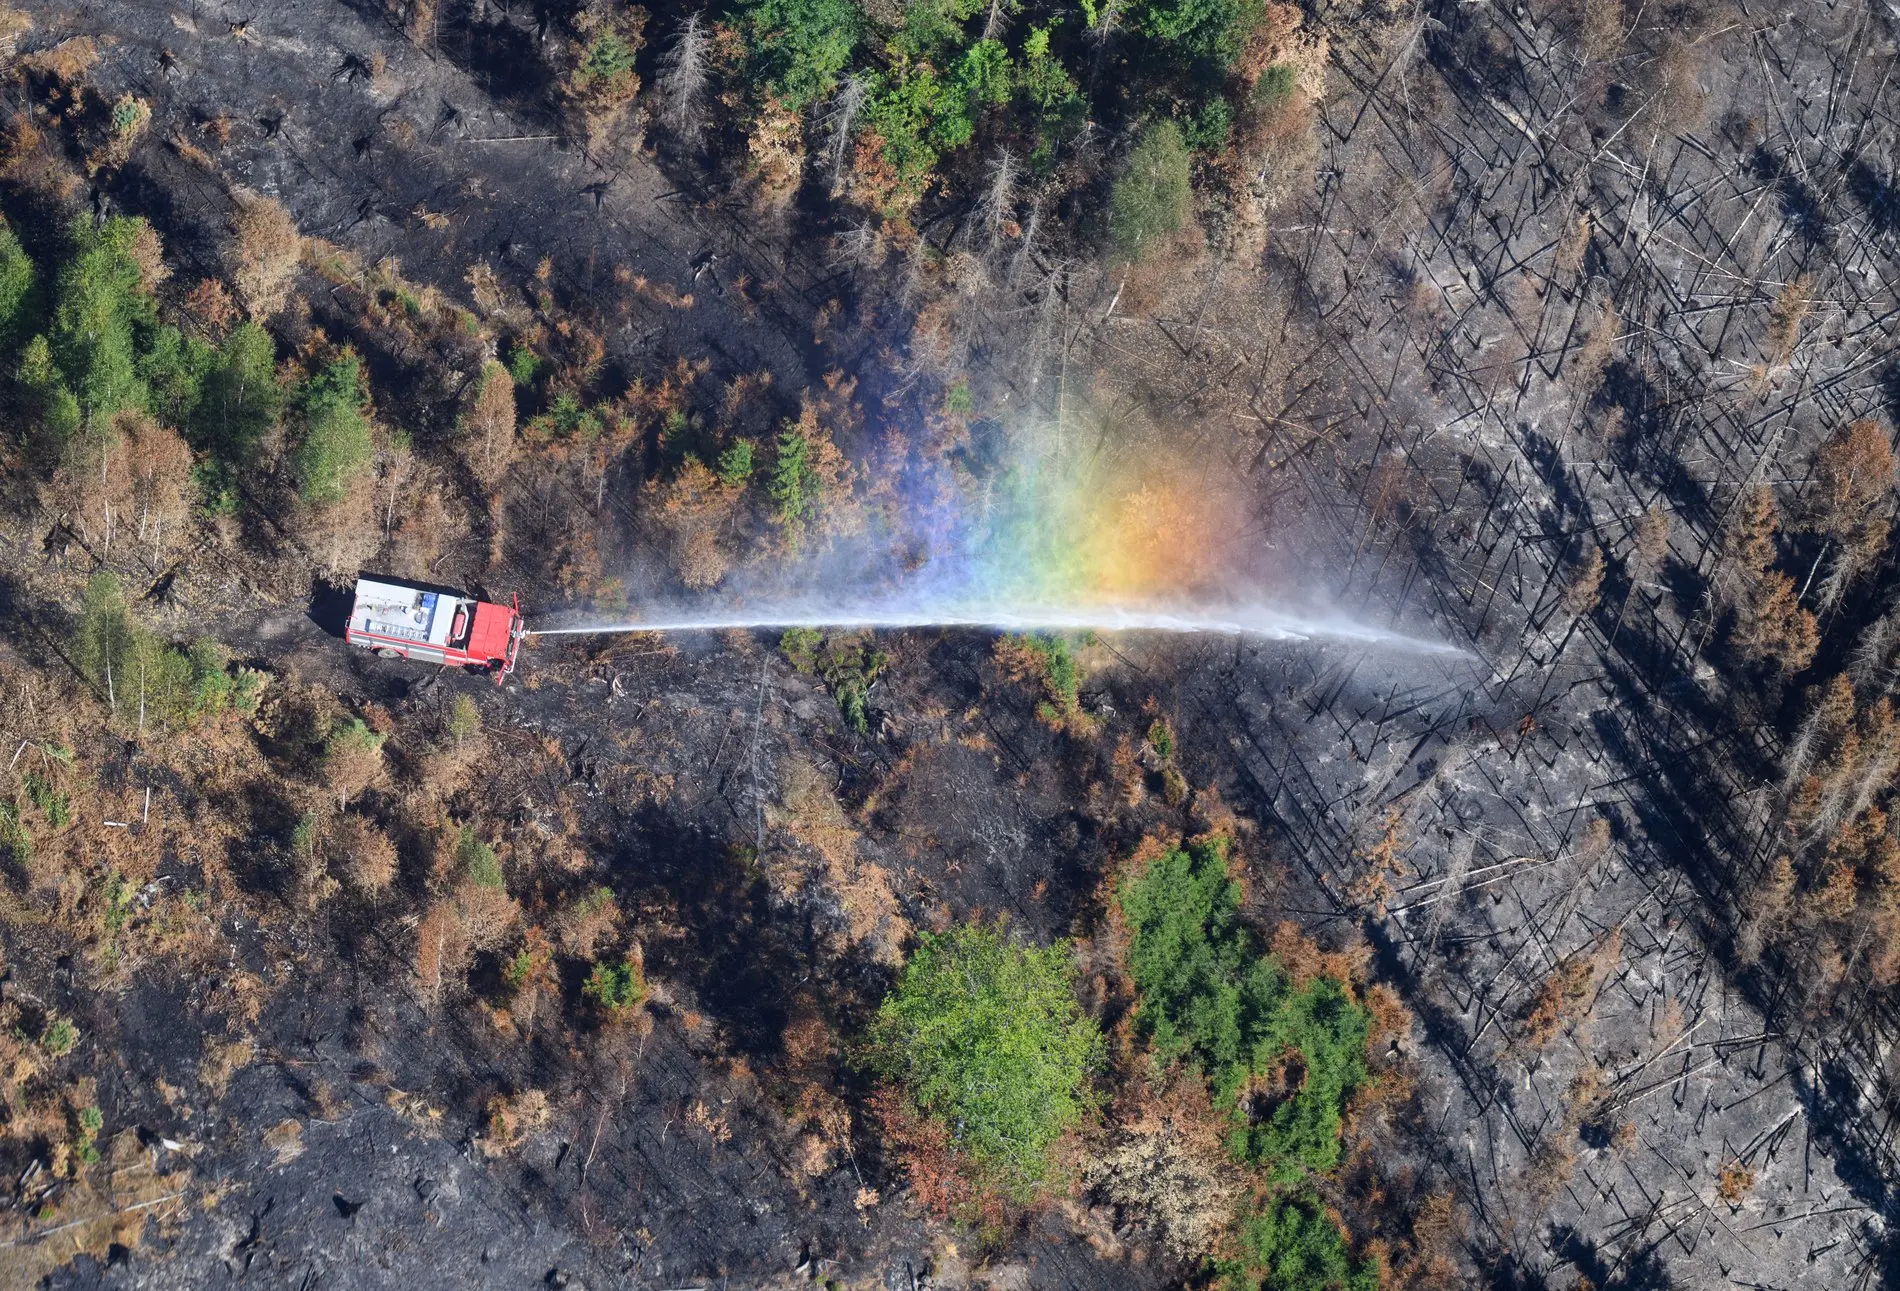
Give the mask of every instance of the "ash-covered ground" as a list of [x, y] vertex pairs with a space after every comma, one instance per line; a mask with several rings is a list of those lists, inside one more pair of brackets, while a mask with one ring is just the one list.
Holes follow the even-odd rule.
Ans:
[[[1081, 702], [1108, 733], [1083, 742], [1037, 718], [1035, 694], [1003, 675], [985, 633], [891, 633], [863, 735], [765, 633], [534, 642], [507, 685], [361, 657], [311, 620], [309, 570], [202, 538], [170, 571], [154, 621], [182, 638], [208, 629], [275, 678], [425, 726], [459, 693], [478, 703], [489, 755], [448, 804], [570, 887], [606, 885], [639, 932], [653, 993], [651, 1033], [604, 1042], [560, 1026], [518, 1031], [478, 999], [497, 957], [474, 957], [471, 1000], [432, 998], [414, 972], [416, 914], [352, 897], [305, 909], [263, 855], [271, 803], [227, 804], [171, 784], [160, 810], [242, 815], [214, 844], [237, 887], [212, 917], [228, 961], [158, 959], [97, 989], [50, 935], [6, 946], [7, 983], [80, 1027], [107, 1126], [129, 1130], [161, 1192], [120, 1191], [158, 1213], [139, 1239], [64, 1258], [55, 1232], [0, 1247], [0, 1267], [46, 1287], [356, 1287], [1169, 1286], [1197, 1277], [1085, 1189], [995, 1235], [927, 1220], [869, 1128], [815, 1148], [786, 1091], [813, 1083], [855, 1108], [870, 1092], [841, 1049], [808, 1069], [784, 1041], [799, 1016], [852, 1036], [892, 982], [903, 933], [1001, 913], [1032, 938], [1105, 938], [1104, 879], [1148, 837], [1236, 829], [1258, 922], [1292, 920], [1330, 949], [1359, 944], [1414, 1018], [1395, 1046], [1416, 1090], [1383, 1164], [1456, 1197], [1460, 1284], [1516, 1288], [1869, 1287], [1891, 1276], [1891, 1025], [1874, 992], [1808, 987], [1813, 967], [1796, 952], [1740, 952], [1804, 691], [1736, 665], [1715, 586], [1739, 489], [1805, 484], [1811, 447], [1848, 416], [1893, 415], [1892, 18], [1877, 5], [1824, 6], [1709, 25], [1701, 91], [1736, 107], [1649, 131], [1641, 158], [1578, 113], [1548, 25], [1492, 6], [1427, 5], [1380, 44], [1338, 42], [1313, 191], [1286, 208], [1267, 262], [1292, 282], [1289, 326], [1314, 377], [1286, 402], [1249, 396], [1271, 539], [1303, 550], [1350, 611], [1469, 648], [1455, 658], [1221, 638], [1109, 637], [1086, 648]], [[683, 358], [801, 388], [894, 342], [871, 325], [847, 346], [813, 320], [864, 287], [783, 216], [764, 221], [638, 155], [599, 165], [565, 138], [533, 77], [544, 16], [498, 8], [427, 53], [363, 5], [265, 11], [117, 4], [33, 6], [27, 49], [104, 34], [97, 84], [152, 103], [153, 137], [99, 198], [152, 219], [173, 258], [212, 273], [231, 182], [282, 201], [302, 231], [456, 293], [472, 256], [624, 307], [602, 331], [607, 364], [647, 373]], [[1114, 317], [1123, 288], [1109, 275], [1073, 284], [1077, 361], [1154, 375], [1286, 367], [1253, 318]], [[51, 558], [49, 514], [7, 518], [0, 576], [10, 665], [54, 668], [87, 571]], [[1133, 803], [1114, 800], [1114, 744], [1155, 715], [1172, 719], [1189, 796], [1171, 806], [1152, 767]], [[1895, 589], [1886, 558], [1824, 624], [1817, 685]], [[1751, 347], [1782, 283], [1825, 302], [1804, 344], [1768, 363]], [[552, 1113], [514, 1152], [488, 1150], [490, 1101], [539, 1089]], [[213, 1079], [207, 1037], [230, 1035], [238, 972], [258, 993], [245, 1062]], [[848, 859], [828, 855], [792, 803], [818, 784], [855, 840]], [[393, 381], [381, 407], [422, 431], [446, 426], [453, 405]], [[211, 173], [162, 141], [217, 115], [233, 123]], [[502, 582], [474, 540], [443, 553], [437, 576]], [[1637, 525], [1656, 506], [1674, 520], [1661, 554], [1636, 560]], [[1583, 390], [1575, 370], [1604, 316], [1616, 343]], [[189, 888], [206, 867], [180, 847], [153, 880]], [[1594, 544], [1600, 596], [1570, 594]], [[1400, 865], [1372, 861], [1387, 831], [1407, 839]], [[132, 747], [109, 775], [143, 784]], [[1218, 429], [1225, 393], [1193, 402]]]

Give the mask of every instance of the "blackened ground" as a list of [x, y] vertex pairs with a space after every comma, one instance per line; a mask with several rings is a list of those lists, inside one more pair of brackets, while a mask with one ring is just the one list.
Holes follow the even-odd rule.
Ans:
[[[646, 941], [649, 974], [664, 996], [650, 1037], [602, 1038], [581, 1012], [539, 1028], [532, 1044], [502, 1037], [462, 1000], [432, 1009], [417, 997], [404, 924], [341, 903], [326, 917], [225, 930], [276, 993], [256, 1029], [257, 1060], [233, 1077], [226, 1095], [164, 1102], [157, 1089], [201, 1090], [206, 998], [217, 982], [144, 980], [109, 1002], [84, 992], [61, 1002], [120, 1070], [99, 1092], [108, 1124], [138, 1127], [216, 1199], [105, 1265], [84, 1258], [52, 1279], [53, 1288], [269, 1286], [521, 1288], [559, 1272], [590, 1286], [788, 1286], [826, 1275], [908, 1289], [912, 1275], [946, 1277], [961, 1262], [919, 1218], [870, 1133], [819, 1177], [804, 1174], [771, 1084], [736, 1072], [733, 1059], [769, 1074], [793, 1000], [816, 996], [840, 1028], [854, 1031], [888, 984], [888, 969], [848, 946], [831, 899], [777, 894], [734, 850], [753, 840], [759, 794], [770, 797], [787, 759], [819, 756], [833, 772], [883, 773], [904, 745], [850, 733], [828, 693], [785, 663], [771, 639], [690, 639], [598, 654], [592, 645], [534, 643], [518, 676], [499, 690], [483, 678], [373, 658], [326, 635], [302, 612], [278, 609], [231, 624], [230, 639], [286, 674], [404, 712], [457, 692], [474, 697], [495, 743], [557, 742], [563, 766], [555, 779], [492, 802], [521, 846], [561, 790], [577, 795], [592, 867], [586, 880], [612, 885]], [[877, 694], [897, 720], [987, 697], [982, 727], [1007, 754], [961, 749], [893, 811], [911, 824], [874, 832], [865, 846], [890, 864], [905, 915], [925, 927], [948, 912], [1005, 911], [1039, 938], [1086, 930], [1105, 841], [1078, 846], [1068, 740], [1035, 720], [1032, 695], [999, 685], [981, 634], [925, 635], [893, 642], [898, 667]], [[999, 1268], [1020, 1267], [1037, 1287], [1158, 1287], [1172, 1270], [1103, 1256], [1059, 1221], [1036, 1219], [989, 1256]], [[479, 1147], [482, 1109], [493, 1094], [545, 1089], [555, 1116], [518, 1154], [491, 1160]], [[674, 775], [683, 789], [662, 803], [641, 801], [637, 781]], [[695, 1120], [707, 1108], [723, 1129]], [[962, 802], [936, 800], [954, 785]]]
[[[283, 202], [303, 233], [343, 244], [370, 262], [395, 256], [414, 279], [439, 283], [456, 296], [471, 265], [489, 263], [510, 287], [520, 290], [545, 256], [551, 261], [553, 287], [566, 300], [631, 303], [634, 317], [607, 339], [609, 359], [631, 375], [679, 358], [711, 360], [718, 375], [765, 370], [794, 393], [829, 360], [811, 340], [811, 315], [842, 287], [805, 244], [748, 210], [698, 202], [642, 158], [609, 169], [566, 141], [554, 121], [514, 115], [449, 58], [427, 54], [346, 4], [317, 3], [247, 9], [202, 5], [173, 7], [110, 1], [80, 6], [26, 4], [36, 23], [22, 48], [41, 48], [69, 35], [109, 35], [92, 81], [107, 95], [128, 90], [152, 102], [154, 128], [107, 194], [157, 223], [170, 253], [208, 275], [219, 269], [219, 240], [232, 208], [225, 179]], [[232, 122], [229, 142], [216, 150], [216, 176], [165, 144], [170, 135], [210, 149], [198, 124], [224, 115]], [[659, 304], [614, 281], [615, 266], [694, 299], [688, 309]], [[531, 41], [536, 22], [493, 9], [493, 40]], [[539, 57], [523, 48], [506, 65], [525, 69]], [[372, 56], [385, 60], [379, 76], [364, 74]], [[447, 218], [435, 229], [423, 216]]]

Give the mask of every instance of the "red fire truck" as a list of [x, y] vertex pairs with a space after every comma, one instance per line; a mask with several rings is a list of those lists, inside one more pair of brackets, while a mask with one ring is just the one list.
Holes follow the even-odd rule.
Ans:
[[497, 683], [515, 668], [524, 627], [517, 600], [507, 607], [451, 592], [382, 578], [361, 577], [357, 582], [345, 640], [385, 658], [403, 658], [448, 665], [461, 665], [493, 672]]

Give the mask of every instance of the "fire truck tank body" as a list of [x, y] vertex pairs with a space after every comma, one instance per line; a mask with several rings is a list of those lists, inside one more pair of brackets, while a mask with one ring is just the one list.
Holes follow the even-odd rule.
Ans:
[[393, 638], [422, 647], [434, 647], [438, 651], [449, 642], [457, 610], [466, 613], [463, 602], [436, 592], [420, 590], [362, 578], [356, 585], [356, 600], [350, 625], [352, 630], [384, 638]]

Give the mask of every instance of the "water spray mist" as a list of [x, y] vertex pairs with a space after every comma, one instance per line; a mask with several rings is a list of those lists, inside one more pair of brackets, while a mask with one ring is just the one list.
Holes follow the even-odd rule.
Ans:
[[800, 518], [782, 529], [781, 546], [732, 573], [702, 600], [635, 598], [643, 611], [623, 621], [537, 629], [536, 636], [747, 629], [864, 629], [965, 628], [1020, 632], [1110, 631], [1221, 634], [1283, 641], [1332, 640], [1413, 653], [1463, 655], [1458, 648], [1356, 620], [1291, 592], [1308, 572], [1273, 568], [1256, 499], [1244, 478], [1177, 442], [1132, 439], [1105, 431], [1085, 438], [1038, 435], [1033, 428], [1014, 438], [997, 429], [948, 454], [914, 455], [885, 470], [877, 487], [831, 499], [811, 524]]

